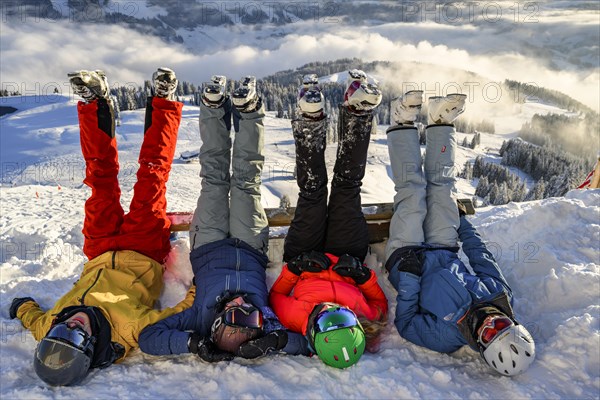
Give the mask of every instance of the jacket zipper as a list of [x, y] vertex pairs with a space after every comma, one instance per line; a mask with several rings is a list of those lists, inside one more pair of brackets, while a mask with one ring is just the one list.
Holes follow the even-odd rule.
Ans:
[[85, 305], [84, 303], [85, 297], [87, 294], [91, 289], [97, 282], [102, 271], [102, 269], [101, 268], [98, 272], [94, 281], [90, 286], [83, 294], [80, 300], [81, 304], [81, 305]]
[[116, 255], [116, 251], [113, 251], [112, 258], [112, 269], [115, 269], [116, 268], [115, 263]]
[[330, 281], [330, 285], [331, 284], [334, 297], [334, 302], [337, 303], [338, 303], [336, 289], [335, 285], [333, 281]]
[[236, 292], [238, 292], [241, 290], [240, 275], [240, 262], [239, 243], [239, 239], [236, 239], [236, 288]]

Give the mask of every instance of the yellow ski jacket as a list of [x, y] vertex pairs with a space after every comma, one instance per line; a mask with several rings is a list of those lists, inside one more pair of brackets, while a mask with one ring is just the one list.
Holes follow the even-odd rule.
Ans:
[[159, 298], [163, 285], [163, 266], [154, 260], [134, 251], [123, 250], [106, 252], [86, 263], [80, 278], [69, 292], [59, 299], [51, 310], [44, 312], [35, 301], [24, 302], [19, 308], [17, 314], [24, 327], [31, 330], [36, 340], [40, 341], [48, 332], [56, 315], [66, 307], [79, 305], [98, 307], [111, 325], [111, 341], [121, 344], [125, 350], [122, 359], [133, 349], [138, 348], [138, 335], [148, 325], [189, 308], [193, 302], [195, 291], [194, 284], [189, 290], [185, 299], [174, 307], [161, 310], [153, 309], [155, 301]]

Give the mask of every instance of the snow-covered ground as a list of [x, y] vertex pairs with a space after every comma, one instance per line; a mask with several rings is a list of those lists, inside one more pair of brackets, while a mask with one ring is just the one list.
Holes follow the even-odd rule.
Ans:
[[[80, 154], [75, 103], [66, 97], [28, 97], [0, 98], [0, 106], [11, 106], [20, 110], [0, 118], [0, 155], [2, 166], [0, 193], [0, 319], [2, 326], [0, 346], [0, 398], [70, 398], [88, 396], [99, 398], [434, 398], [596, 398], [600, 397], [600, 191], [572, 191], [566, 197], [480, 209], [472, 219], [490, 245], [516, 296], [515, 311], [537, 341], [537, 360], [525, 374], [511, 379], [497, 375], [468, 347], [450, 355], [437, 354], [409, 343], [400, 338], [393, 325], [395, 293], [382, 269], [382, 244], [375, 245], [367, 263], [375, 269], [390, 302], [391, 312], [380, 354], [366, 354], [358, 364], [345, 371], [327, 367], [316, 358], [276, 356], [254, 361], [236, 360], [228, 363], [206, 364], [192, 355], [181, 357], [152, 357], [136, 351], [124, 362], [102, 371], [94, 371], [82, 386], [71, 388], [48, 388], [36, 377], [31, 364], [36, 341], [19, 323], [8, 319], [8, 307], [13, 297], [32, 296], [47, 309], [77, 280], [84, 262], [82, 233], [83, 207], [90, 190], [81, 183], [84, 171]], [[277, 119], [270, 113], [265, 121], [266, 162], [263, 177], [263, 205], [277, 208], [281, 195], [288, 194], [294, 204], [297, 190], [292, 176], [294, 149], [289, 120]], [[126, 209], [131, 198], [143, 125], [143, 110], [122, 113], [122, 125], [117, 129], [121, 166], [122, 200]], [[393, 194], [384, 125], [372, 139], [362, 203], [391, 202]], [[193, 211], [199, 191], [199, 163], [175, 160], [168, 188], [168, 211]], [[160, 302], [164, 306], [172, 305], [182, 298], [191, 279], [186, 233], [173, 241], [174, 248], [167, 264], [166, 285]], [[459, 148], [458, 165], [478, 155], [497, 152], [503, 140], [510, 137], [535, 112], [560, 110], [545, 105], [527, 104], [511, 116], [513, 125], [498, 119], [497, 135], [482, 134], [482, 145], [475, 150]], [[198, 108], [185, 106], [176, 153], [199, 149]], [[282, 267], [275, 242], [267, 277], [270, 286]], [[471, 182], [459, 180], [458, 193], [469, 196], [475, 190]], [[336, 145], [328, 147], [327, 157], [332, 168]], [[459, 144], [465, 135], [459, 132]]]

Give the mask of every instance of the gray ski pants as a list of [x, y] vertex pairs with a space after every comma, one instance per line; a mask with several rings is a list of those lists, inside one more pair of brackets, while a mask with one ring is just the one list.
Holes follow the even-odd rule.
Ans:
[[394, 213], [391, 220], [389, 237], [386, 249], [386, 261], [395, 250], [407, 246], [418, 246], [425, 243], [442, 247], [456, 247], [458, 242], [459, 217], [456, 202], [453, 196], [456, 171], [454, 167], [456, 147], [455, 128], [450, 125], [431, 125], [426, 128], [426, 150], [424, 164], [421, 156], [418, 132], [415, 127], [395, 126], [388, 129], [387, 136], [391, 167], [396, 193], [394, 200]]
[[[193, 219], [190, 228], [190, 246], [192, 251], [202, 245], [230, 237], [241, 239], [256, 249], [267, 254], [269, 229], [267, 217], [261, 203], [261, 177], [264, 161], [263, 151], [264, 131], [263, 119], [265, 114], [263, 109], [249, 113], [240, 113], [232, 107], [229, 99], [223, 106], [215, 109], [200, 105], [200, 135], [202, 143], [199, 154], [201, 169], [201, 189]], [[239, 131], [235, 133], [232, 152], [232, 141], [229, 129], [232, 110], [239, 119]]]

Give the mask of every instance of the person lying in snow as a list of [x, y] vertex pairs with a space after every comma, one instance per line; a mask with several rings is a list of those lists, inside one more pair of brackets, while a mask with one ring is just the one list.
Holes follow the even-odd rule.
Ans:
[[[214, 76], [211, 83], [204, 85], [200, 109], [200, 134], [202, 143], [199, 156], [201, 167], [202, 186], [195, 213], [190, 228], [191, 261], [196, 289], [194, 302], [192, 307], [146, 328], [140, 335], [140, 347], [144, 352], [155, 355], [194, 353], [207, 362], [230, 360], [235, 356], [254, 358], [267, 354], [271, 350], [286, 350], [286, 345], [302, 340], [301, 336], [286, 332], [268, 306], [268, 292], [266, 284], [267, 251], [269, 228], [265, 212], [261, 204], [261, 174], [264, 161], [263, 150], [264, 130], [263, 119], [265, 115], [261, 100], [256, 91], [256, 78], [247, 76], [230, 97], [226, 93], [226, 77]], [[232, 114], [240, 130], [236, 132], [233, 148], [230, 133]], [[230, 163], [233, 171], [230, 176]]]
[[338, 368], [345, 368], [357, 363], [366, 348], [376, 351], [378, 337], [387, 320], [388, 303], [374, 272], [362, 263], [368, 252], [369, 238], [366, 221], [362, 212], [360, 192], [366, 166], [367, 153], [371, 132], [375, 127], [373, 111], [381, 101], [381, 93], [375, 85], [368, 84], [366, 75], [361, 70], [351, 70], [345, 101], [340, 110], [340, 137], [328, 205], [327, 198], [327, 173], [324, 154], [326, 144], [327, 118], [323, 111], [324, 98], [319, 88], [316, 75], [305, 75], [299, 95], [300, 118], [292, 122], [296, 151], [297, 182], [300, 190], [296, 211], [284, 243], [284, 265], [280, 275], [270, 290], [270, 304], [284, 326], [292, 331], [302, 333], [310, 346], [302, 350], [306, 353], [316, 353], [325, 364]]
[[[395, 324], [402, 337], [416, 344], [439, 352], [450, 353], [467, 344], [477, 351], [490, 366], [503, 375], [512, 376], [525, 371], [536, 357], [534, 341], [525, 327], [516, 321], [512, 307], [512, 292], [493, 257], [474, 227], [465, 217], [466, 211], [458, 208], [454, 200], [456, 139], [453, 122], [464, 110], [466, 96], [459, 94], [430, 98], [428, 110], [429, 124], [426, 129], [426, 150], [423, 169], [417, 128], [413, 124], [421, 108], [423, 97], [423, 91], [411, 91], [392, 102], [391, 113], [395, 125], [387, 130], [390, 160], [396, 192], [388, 242], [386, 250], [386, 268], [389, 272], [389, 280], [398, 291]], [[459, 240], [475, 274], [470, 273], [458, 256]]]
[[170, 100], [178, 82], [175, 73], [167, 68], [160, 68], [153, 74], [154, 96], [148, 99], [144, 135], [139, 157], [139, 168], [129, 213], [125, 215], [120, 203], [120, 189], [117, 177], [119, 169], [114, 120], [107, 79], [102, 71], [80, 71], [68, 74], [75, 93], [85, 99], [77, 105], [79, 118], [81, 146], [86, 165], [86, 176], [84, 183], [92, 189], [91, 197], [86, 201], [83, 233], [85, 238], [83, 250], [89, 261], [85, 264], [80, 278], [69, 292], [56, 302], [53, 308], [45, 313], [31, 297], [13, 299], [10, 309], [10, 317], [20, 319], [25, 328], [31, 330], [35, 338], [40, 341], [35, 351], [34, 368], [38, 376], [49, 385], [74, 385], [81, 382], [93, 368], [104, 368], [123, 359], [130, 351], [138, 347], [138, 334], [145, 326], [191, 306], [191, 295], [175, 307], [160, 311], [152, 309], [163, 288], [163, 262], [170, 250], [170, 222], [166, 214], [166, 186], [175, 149], [183, 104]]

